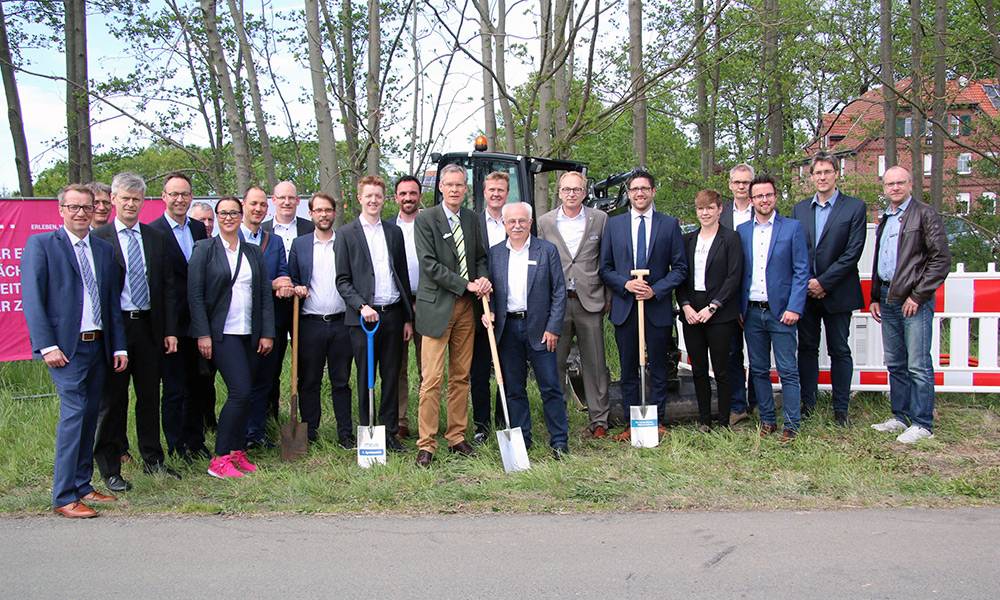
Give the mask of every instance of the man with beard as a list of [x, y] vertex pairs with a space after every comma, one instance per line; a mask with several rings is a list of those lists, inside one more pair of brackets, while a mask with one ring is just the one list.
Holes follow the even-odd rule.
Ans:
[[[421, 186], [420, 180], [411, 175], [400, 177], [395, 186], [394, 198], [399, 207], [399, 212], [395, 222], [402, 232], [404, 241], [411, 292], [409, 300], [415, 311], [415, 295], [419, 281], [420, 268], [415, 246], [414, 227], [416, 216], [420, 212]], [[398, 410], [399, 414], [399, 438], [404, 439], [409, 438], [408, 405], [409, 388], [408, 373], [408, 349], [404, 346], [404, 362], [400, 369]], [[419, 389], [421, 363], [420, 359], [421, 345], [421, 336], [415, 332], [412, 339], [415, 350]]]

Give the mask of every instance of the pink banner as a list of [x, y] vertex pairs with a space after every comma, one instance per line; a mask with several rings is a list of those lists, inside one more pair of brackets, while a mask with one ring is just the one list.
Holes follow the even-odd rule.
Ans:
[[[20, 266], [23, 249], [29, 236], [55, 230], [62, 226], [56, 199], [6, 200], [0, 200], [0, 333], [0, 361], [28, 360], [32, 358], [28, 332], [21, 301], [21, 279]], [[139, 219], [146, 224], [163, 214], [164, 202], [159, 199], [146, 199]]]

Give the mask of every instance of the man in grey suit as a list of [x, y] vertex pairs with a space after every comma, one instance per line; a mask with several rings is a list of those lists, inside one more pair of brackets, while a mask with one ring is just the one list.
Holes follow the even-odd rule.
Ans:
[[608, 292], [599, 275], [600, 248], [607, 217], [605, 212], [582, 206], [586, 193], [586, 179], [580, 172], [568, 171], [561, 176], [559, 182], [559, 195], [562, 205], [538, 218], [538, 237], [554, 244], [559, 253], [566, 283], [567, 295], [565, 317], [556, 355], [560, 385], [565, 386], [566, 362], [574, 336], [579, 346], [585, 393], [590, 422], [588, 430], [594, 438], [604, 438], [607, 433], [609, 408], [608, 389], [608, 372], [606, 367], [603, 320], [609, 300]]
[[500, 354], [503, 358], [501, 365], [511, 425], [521, 428], [526, 446], [532, 446], [532, 430], [527, 389], [527, 367], [529, 362], [534, 372], [543, 404], [543, 412], [554, 457], [558, 460], [568, 452], [568, 420], [564, 397], [559, 383], [555, 351], [559, 343], [566, 309], [566, 287], [559, 252], [552, 243], [531, 236], [532, 211], [530, 205], [519, 202], [503, 206], [504, 223], [508, 238], [506, 243], [498, 244], [490, 249], [490, 277], [495, 286], [492, 304]]

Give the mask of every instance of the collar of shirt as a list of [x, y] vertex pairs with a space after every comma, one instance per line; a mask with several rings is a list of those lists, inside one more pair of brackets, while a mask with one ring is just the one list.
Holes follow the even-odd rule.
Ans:
[[359, 216], [359, 221], [363, 228], [370, 231], [375, 230], [381, 230], [382, 224], [381, 219], [377, 219], [375, 223], [369, 223], [363, 216]]
[[839, 197], [839, 190], [835, 188], [833, 195], [829, 198], [825, 204], [821, 204], [818, 199], [818, 193], [814, 195], [811, 204], [820, 208], [826, 208], [828, 205], [831, 209], [834, 206]]
[[289, 223], [285, 224], [279, 223], [276, 217], [272, 221], [272, 226], [275, 231], [283, 230], [287, 230], [289, 231], [293, 230], [297, 230], [297, 223], [294, 219]]
[[901, 215], [908, 207], [912, 199], [912, 196], [906, 199], [899, 207], [895, 212], [890, 212], [891, 206], [887, 207], [884, 214], [887, 216], [894, 216]]
[[116, 217], [114, 220], [115, 227], [118, 234], [125, 230], [132, 230], [136, 235], [141, 235], [139, 224], [138, 222], [131, 227], [128, 226], [123, 223]]
[[574, 217], [570, 217], [565, 214], [564, 207], [561, 206], [557, 212], [556, 217], [557, 221], [574, 221], [581, 220], [585, 218], [585, 211], [582, 206], [579, 213]]
[[89, 233], [81, 239], [64, 227], [64, 229], [70, 240], [72, 246], [75, 248], [78, 242], [83, 241], [85, 245], [89, 247]]
[[633, 208], [630, 208], [630, 212], [632, 220], [638, 219], [640, 216], [644, 216], [648, 218], [651, 218], [653, 211], [652, 204], [646, 212], [640, 213]]
[[753, 209], [752, 203], [748, 203], [746, 209], [739, 209], [734, 199], [733, 206], [733, 212], [739, 214], [751, 214]]
[[444, 214], [449, 224], [451, 223], [453, 218], [460, 219], [459, 213], [453, 213], [442, 201], [441, 206], [444, 212]]
[[527, 252], [530, 246], [531, 236], [529, 235], [521, 249], [519, 250], [514, 249], [511, 244], [510, 238], [508, 236], [506, 243], [506, 247], [512, 252], [520, 254], [521, 253]]
[[228, 244], [225, 240], [220, 240], [225, 251], [229, 254], [234, 255], [238, 253], [240, 248], [241, 241], [237, 237], [235, 248], [231, 249]]
[[758, 219], [754, 219], [754, 227], [768, 227], [772, 226], [775, 221], [776, 216], [778, 211], [772, 211], [771, 215], [766, 223], [760, 223]]
[[485, 213], [485, 219], [487, 223], [491, 223], [499, 225], [503, 225], [503, 221], [502, 212], [500, 218], [494, 218], [487, 210]]
[[179, 228], [183, 229], [188, 226], [189, 219], [186, 215], [183, 223], [178, 223], [170, 214], [165, 212], [164, 217], [166, 218], [172, 229]]
[[246, 225], [241, 223], [240, 228], [246, 241], [255, 245], [259, 245], [262, 239], [263, 228], [258, 228], [256, 233], [251, 232], [251, 231]]
[[328, 240], [324, 241], [320, 239], [314, 235], [314, 247], [318, 245], [324, 245], [329, 244], [334, 242], [336, 238], [336, 232], [333, 232], [332, 237]]

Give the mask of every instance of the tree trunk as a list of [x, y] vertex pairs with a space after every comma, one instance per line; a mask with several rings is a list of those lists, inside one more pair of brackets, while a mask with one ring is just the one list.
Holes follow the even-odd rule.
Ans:
[[934, 96], [932, 110], [934, 123], [931, 154], [932, 158], [932, 166], [930, 196], [930, 200], [936, 209], [940, 211], [942, 207], [944, 176], [944, 143], [947, 132], [946, 111], [947, 106], [946, 91], [946, 62], [947, 0], [935, 0], [934, 51]]
[[766, 122], [768, 143], [768, 154], [771, 158], [780, 157], [784, 150], [784, 134], [783, 97], [781, 75], [781, 71], [777, 64], [778, 54], [778, 28], [780, 21], [780, 9], [778, 0], [764, 0], [764, 61], [767, 71], [767, 109]]
[[[554, 75], [553, 82], [554, 101], [553, 114], [554, 127], [553, 131], [557, 133], [558, 143], [553, 143], [553, 149], [557, 158], [566, 158], [568, 154], [568, 147], [563, 138], [569, 131], [567, 122], [570, 109], [570, 95], [566, 78], [566, 73], [569, 62], [565, 61]], [[563, 49], [566, 44], [566, 27], [569, 16], [569, 5], [567, 0], [555, 0], [555, 24], [553, 50], [553, 56], [563, 53]]]
[[[700, 156], [700, 174], [703, 180], [711, 177], [713, 169], [713, 163], [712, 151], [714, 144], [710, 133], [711, 124], [708, 112], [708, 73], [705, 57], [706, 45], [703, 37], [698, 41], [695, 65], [696, 73], [696, 122], [699, 140]], [[696, 34], [704, 27], [705, 19], [704, 0], [695, 0], [694, 7], [694, 30]]]
[[3, 82], [8, 109], [8, 117], [14, 149], [15, 160], [18, 176], [20, 197], [30, 197], [34, 196], [27, 143], [25, 133], [21, 107], [15, 76], [6, 24], [6, 16], [3, 10], [2, 2], [0, 2], [0, 72]]
[[380, 12], [380, 5], [379, 0], [368, 0], [368, 67], [366, 87], [367, 97], [367, 126], [369, 138], [369, 145], [367, 150], [366, 171], [368, 175], [378, 175], [380, 160], [380, 138], [378, 129], [380, 121], [379, 84], [379, 77], [381, 57]]
[[644, 89], [644, 73], [642, 63], [642, 0], [628, 0], [629, 38], [630, 47], [629, 52], [629, 70], [632, 90], [636, 91], [635, 98], [632, 108], [633, 149], [637, 165], [643, 167], [647, 167], [647, 110], [646, 95]]
[[339, 163], [326, 85], [326, 72], [323, 64], [318, 4], [318, 0], [305, 0], [305, 12], [308, 53], [319, 150], [320, 170], [319, 189], [327, 192], [341, 203], [336, 218], [336, 227], [343, 223], [346, 201], [343, 195], [340, 182]]
[[80, 125], [78, 117], [77, 98], [79, 93], [78, 54], [78, 42], [79, 26], [76, 21], [77, 17], [76, 4], [83, 0], [64, 0], [64, 24], [66, 71], [66, 108], [67, 150], [68, 154], [67, 167], [67, 183], [78, 183], [82, 182], [80, 168]]
[[347, 163], [351, 180], [351, 189], [346, 192], [350, 194], [356, 189], [359, 176], [360, 148], [359, 135], [360, 125], [357, 105], [356, 76], [353, 31], [354, 22], [351, 0], [343, 0], [341, 11], [341, 33], [343, 44], [337, 43], [338, 38], [334, 20], [328, 8], [327, 0], [318, 0], [327, 29], [327, 34], [333, 50], [336, 73], [336, 79], [333, 83], [343, 124], [348, 157]]
[[212, 65], [222, 92], [223, 108], [233, 147], [237, 193], [243, 194], [252, 182], [250, 153], [244, 133], [240, 107], [236, 98], [218, 29], [216, 6], [216, 0], [200, 0], [204, 21], [207, 43]]
[[489, 6], [487, 0], [475, 0], [479, 4], [480, 22], [480, 37], [483, 68], [482, 69], [483, 84], [484, 128], [488, 143], [488, 149], [493, 152], [497, 146], [497, 127], [495, 107], [495, 98], [492, 73], [490, 67], [493, 63], [492, 48], [492, 23], [488, 20], [489, 14]]
[[[552, 101], [553, 89], [551, 76], [541, 85], [539, 96], [537, 130], [534, 147], [530, 150], [533, 155], [541, 157], [547, 157], [551, 151], [552, 133]], [[551, 0], [540, 0], [541, 16], [540, 39], [540, 58], [539, 77], [543, 78], [552, 72], [553, 63], [552, 36], [553, 18]], [[549, 179], [547, 173], [536, 174], [534, 181], [534, 201], [540, 215], [548, 211], [550, 206], [548, 190]]]
[[922, 46], [923, 40], [921, 18], [921, 0], [910, 0], [911, 14], [911, 90], [912, 100], [911, 117], [912, 121], [911, 140], [911, 167], [913, 182], [912, 197], [918, 200], [922, 200], [923, 185], [923, 135], [924, 131], [922, 81], [923, 76], [922, 61]]
[[995, 0], [984, 0], [984, 11], [987, 31], [989, 32], [991, 57], [993, 62], [994, 77], [1000, 76], [1000, 28], [998, 28]]
[[418, 26], [419, 4], [415, 2], [412, 19], [412, 43], [414, 83], [411, 134], [411, 141], [409, 153], [409, 167], [408, 174], [418, 176], [414, 173], [416, 156], [416, 149], [421, 142], [420, 135], [418, 128], [418, 121], [420, 114], [420, 96], [421, 90], [420, 86], [421, 80], [420, 58], [418, 42]]
[[263, 161], [268, 190], [273, 190], [274, 186], [278, 183], [275, 171], [275, 163], [266, 126], [266, 116], [263, 109], [261, 95], [251, 46], [245, 28], [242, 0], [227, 0], [235, 26], [241, 51], [244, 57], [255, 123], [261, 147], [261, 157]]
[[886, 169], [897, 164], [896, 133], [897, 103], [893, 62], [892, 42], [893, 38], [892, 25], [892, 0], [880, 0], [880, 54], [884, 125], [883, 132]]
[[[495, 39], [496, 48], [495, 59], [495, 72], [501, 91], [508, 90], [505, 71], [505, 56], [506, 18], [506, 0], [497, 0], [498, 20]], [[511, 107], [510, 101], [505, 94], [501, 92], [500, 99], [501, 113], [504, 125], [505, 152], [516, 153], [516, 148], [513, 113]]]

